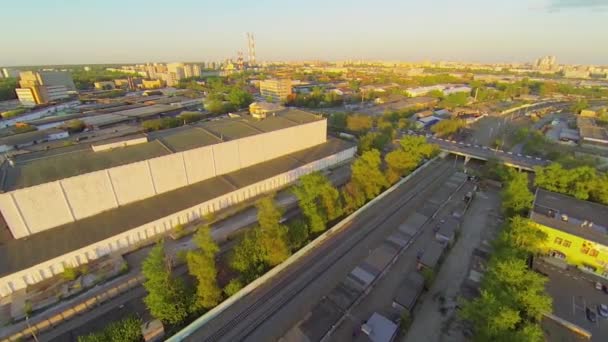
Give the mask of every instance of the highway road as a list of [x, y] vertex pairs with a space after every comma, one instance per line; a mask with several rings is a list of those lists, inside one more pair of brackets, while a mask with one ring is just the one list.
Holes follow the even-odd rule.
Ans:
[[455, 171], [451, 160], [439, 160], [413, 177], [399, 188], [376, 203], [349, 223], [347, 227], [334, 235], [304, 257], [263, 285], [232, 305], [186, 339], [190, 341], [271, 341], [279, 338], [308, 312], [325, 295], [371, 252], [373, 248], [386, 238], [387, 234], [400, 224], [431, 194]]

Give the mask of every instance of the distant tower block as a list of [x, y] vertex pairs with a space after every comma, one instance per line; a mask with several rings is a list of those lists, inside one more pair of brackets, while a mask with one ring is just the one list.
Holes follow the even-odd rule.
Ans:
[[256, 60], [255, 51], [255, 42], [253, 34], [254, 33], [247, 33], [248, 47], [248, 61], [250, 65], [255, 65]]

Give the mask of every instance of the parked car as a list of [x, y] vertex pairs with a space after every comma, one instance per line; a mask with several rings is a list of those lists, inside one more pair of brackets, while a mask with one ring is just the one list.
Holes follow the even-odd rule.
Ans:
[[597, 316], [594, 311], [587, 307], [586, 310], [586, 315], [587, 319], [591, 322], [596, 322], [597, 318]]
[[599, 316], [606, 318], [608, 318], [608, 305], [604, 304], [601, 304], [597, 305], [597, 312]]

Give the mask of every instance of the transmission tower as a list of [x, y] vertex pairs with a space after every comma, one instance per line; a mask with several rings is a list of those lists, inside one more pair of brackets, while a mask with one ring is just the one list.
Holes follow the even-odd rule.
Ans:
[[256, 59], [255, 54], [255, 42], [254, 38], [253, 33], [251, 33], [247, 32], [248, 50], [248, 63], [251, 65], [255, 65], [256, 61], [254, 60]]

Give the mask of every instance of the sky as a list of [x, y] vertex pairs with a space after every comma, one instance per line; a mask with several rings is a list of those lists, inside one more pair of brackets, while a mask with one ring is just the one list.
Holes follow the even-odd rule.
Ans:
[[0, 0], [0, 48], [0, 65], [86, 64], [223, 60], [237, 55], [237, 50], [247, 54], [246, 31], [255, 35], [257, 59], [261, 61], [294, 60], [381, 60], [404, 61], [441, 60], [483, 62], [529, 62], [542, 55], [555, 55], [560, 63], [577, 64], [608, 64], [608, 0], [309, 0], [303, 1], [281, 0], [164, 0]]

